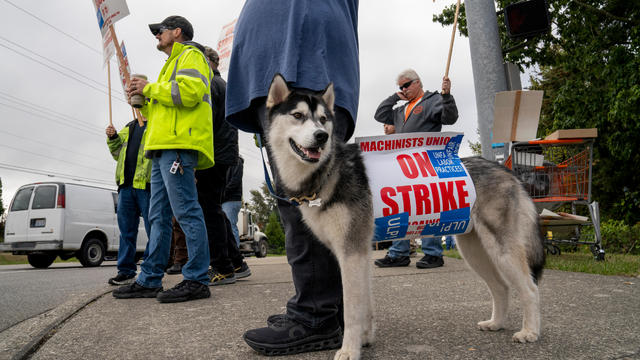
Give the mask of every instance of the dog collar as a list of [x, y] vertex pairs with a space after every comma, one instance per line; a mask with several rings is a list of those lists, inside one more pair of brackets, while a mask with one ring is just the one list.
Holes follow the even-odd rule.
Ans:
[[321, 198], [317, 198], [317, 193], [315, 193], [311, 196], [306, 196], [292, 197], [291, 196], [290, 201], [300, 204], [306, 201], [307, 202], [309, 207], [313, 207], [316, 206], [320, 207], [322, 205], [321, 203], [322, 199]]

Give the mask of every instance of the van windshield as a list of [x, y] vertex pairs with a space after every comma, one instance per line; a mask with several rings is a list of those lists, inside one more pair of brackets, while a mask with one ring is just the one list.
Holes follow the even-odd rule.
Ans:
[[53, 185], [47, 185], [45, 186], [39, 186], [36, 188], [32, 205], [32, 209], [50, 209], [55, 207], [56, 203], [56, 194], [57, 186]]
[[11, 207], [10, 211], [18, 211], [27, 210], [29, 206], [31, 195], [33, 191], [33, 187], [28, 187], [19, 190], [15, 196]]

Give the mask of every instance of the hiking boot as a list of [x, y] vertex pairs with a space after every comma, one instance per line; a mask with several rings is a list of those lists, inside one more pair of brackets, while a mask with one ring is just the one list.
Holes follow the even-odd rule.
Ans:
[[416, 263], [416, 267], [421, 269], [432, 268], [440, 267], [444, 265], [443, 257], [439, 256], [426, 255]]
[[184, 280], [172, 288], [168, 290], [158, 293], [156, 299], [162, 303], [170, 303], [181, 302], [206, 298], [210, 298], [210, 292], [207, 286], [199, 282], [191, 280]]
[[113, 277], [108, 280], [108, 283], [112, 285], [127, 285], [132, 283], [136, 281], [135, 280], [136, 275], [135, 274], [129, 275], [127, 275], [120, 273], [116, 275], [118, 276]]
[[235, 278], [238, 279], [245, 278], [251, 275], [251, 271], [246, 262], [244, 260], [241, 265], [238, 267], [234, 268]]
[[166, 268], [166, 273], [172, 275], [176, 274], [180, 274], [182, 270], [183, 264], [175, 263], [174, 264], [167, 269]]
[[340, 327], [336, 321], [328, 321], [318, 328], [312, 328], [298, 322], [284, 315], [267, 327], [250, 330], [246, 332], [243, 337], [246, 343], [256, 351], [264, 355], [285, 355], [339, 348], [342, 343], [342, 332]]
[[138, 298], [154, 298], [162, 291], [162, 287], [152, 288], [145, 287], [140, 285], [135, 281], [128, 285], [120, 287], [116, 289], [112, 293], [114, 297], [119, 299]]
[[388, 255], [386, 255], [383, 259], [379, 259], [375, 260], [374, 264], [379, 267], [404, 267], [409, 265], [410, 263], [410, 258], [407, 256], [402, 256], [395, 258], [393, 258]]
[[209, 272], [209, 280], [210, 278], [209, 286], [215, 286], [219, 285], [232, 284], [236, 282], [236, 278], [233, 272], [226, 274], [222, 274], [215, 270], [210, 269]]

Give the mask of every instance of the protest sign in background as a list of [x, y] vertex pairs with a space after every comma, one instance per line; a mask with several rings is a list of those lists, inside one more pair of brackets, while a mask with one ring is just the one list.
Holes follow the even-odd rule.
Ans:
[[472, 181], [458, 156], [458, 151], [463, 137], [462, 133], [443, 132], [445, 133], [412, 133], [356, 138], [362, 152], [373, 197], [374, 214], [376, 226], [374, 241], [385, 241], [465, 233], [471, 230], [470, 212], [476, 197], [475, 189]]
[[234, 31], [237, 20], [238, 19], [234, 19], [233, 21], [223, 27], [221, 31], [217, 46], [217, 49], [219, 57], [219, 64], [218, 69], [222, 74], [228, 70], [232, 47], [234, 35]]

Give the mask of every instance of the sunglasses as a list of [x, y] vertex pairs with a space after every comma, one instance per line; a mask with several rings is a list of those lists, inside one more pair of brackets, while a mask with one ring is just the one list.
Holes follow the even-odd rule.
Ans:
[[416, 79], [412, 80], [411, 80], [399, 86], [399, 88], [401, 91], [410, 86], [411, 86], [411, 85], [415, 80]]
[[165, 26], [162, 26], [158, 28], [153, 34], [155, 37], [155, 35], [159, 35], [163, 33], [163, 32], [167, 30], [171, 30], [171, 29]]

